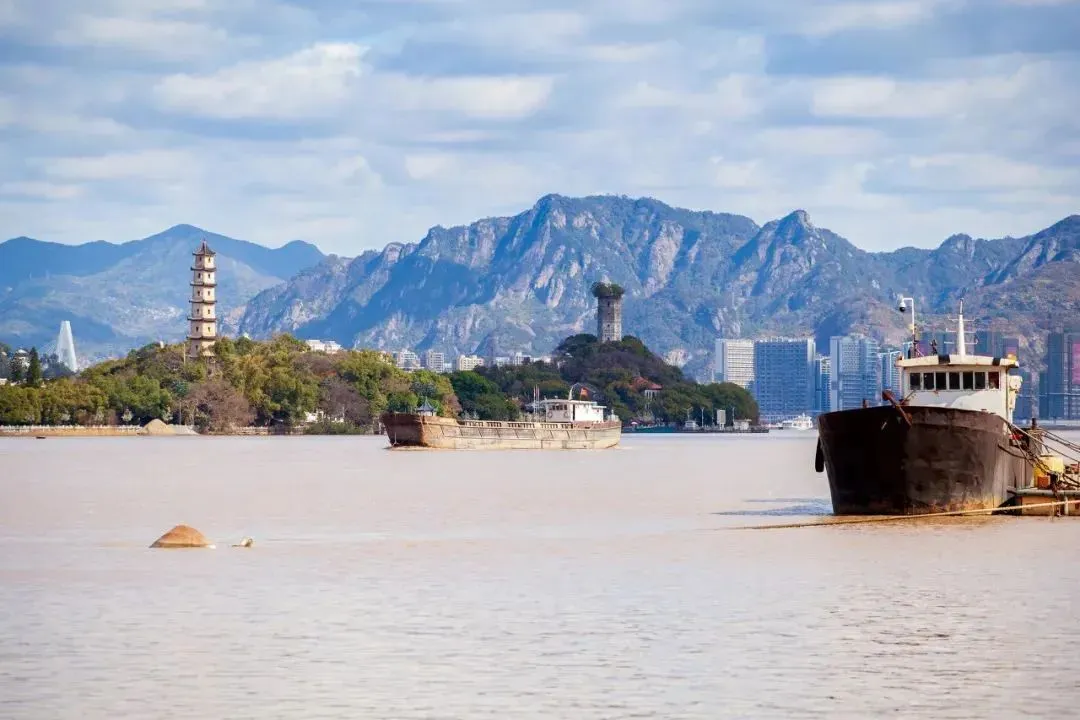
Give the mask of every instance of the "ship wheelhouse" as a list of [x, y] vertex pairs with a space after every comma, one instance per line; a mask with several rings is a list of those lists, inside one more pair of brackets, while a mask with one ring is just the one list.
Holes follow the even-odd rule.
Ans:
[[546, 399], [534, 402], [535, 410], [544, 421], [577, 423], [584, 422], [605, 422], [605, 407], [591, 401], [564, 399]]
[[915, 406], [944, 407], [974, 411], [990, 412], [1011, 422], [1021, 381], [1019, 376], [1009, 374], [1010, 369], [1017, 367], [1016, 359], [968, 355], [935, 355], [897, 360], [896, 364], [901, 369], [905, 404]]

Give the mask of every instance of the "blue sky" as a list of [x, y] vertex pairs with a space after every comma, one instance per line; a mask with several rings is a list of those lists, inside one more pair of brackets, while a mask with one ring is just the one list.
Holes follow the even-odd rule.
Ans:
[[274, 246], [298, 237], [347, 256], [392, 241], [418, 241], [428, 227], [520, 212], [545, 193], [651, 195], [673, 205], [745, 214], [762, 223], [803, 207], [814, 221], [869, 249], [935, 245], [955, 231], [986, 237], [1028, 234], [1080, 209], [1080, 4], [1074, 0], [893, 0], [861, 2], [822, 0], [351, 0], [0, 0], [0, 238], [24, 234], [64, 242], [134, 239], [182, 222]]

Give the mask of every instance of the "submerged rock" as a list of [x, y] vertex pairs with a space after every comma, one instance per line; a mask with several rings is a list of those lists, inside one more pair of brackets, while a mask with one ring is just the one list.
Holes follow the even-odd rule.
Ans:
[[159, 538], [149, 547], [154, 548], [213, 548], [213, 544], [199, 531], [187, 525], [177, 525]]
[[253, 538], [245, 536], [238, 544], [233, 545], [233, 547], [248, 548], [253, 547]]

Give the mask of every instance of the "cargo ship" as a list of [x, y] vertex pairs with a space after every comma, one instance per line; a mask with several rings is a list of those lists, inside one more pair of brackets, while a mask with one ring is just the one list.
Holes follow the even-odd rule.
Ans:
[[1032, 452], [1024, 435], [1016, 432], [1011, 420], [1022, 379], [1009, 372], [1018, 366], [1015, 358], [967, 354], [962, 303], [956, 322], [955, 354], [921, 354], [915, 328], [913, 298], [900, 301], [899, 311], [907, 312], [907, 300], [911, 300], [912, 338], [909, 350], [896, 363], [900, 371], [899, 399], [887, 392], [882, 395], [888, 404], [825, 413], [818, 417], [817, 472], [826, 471], [835, 515], [909, 515], [998, 508], [1010, 501], [1010, 491], [1030, 486], [1033, 470]]
[[415, 413], [386, 412], [380, 418], [391, 448], [419, 448], [481, 450], [548, 449], [578, 449], [591, 450], [612, 448], [619, 444], [623, 426], [618, 417], [606, 412], [607, 408], [593, 401], [567, 398], [538, 400], [530, 404], [530, 417], [523, 421], [489, 421], [441, 417], [426, 403]]

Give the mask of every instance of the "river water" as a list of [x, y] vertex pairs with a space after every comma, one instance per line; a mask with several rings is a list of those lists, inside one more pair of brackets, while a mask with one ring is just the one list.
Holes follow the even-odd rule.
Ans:
[[[0, 718], [576, 718], [865, 717], [965, 718], [1074, 715], [1080, 701], [1075, 662], [1080, 656], [1080, 625], [1073, 614], [1080, 596], [1080, 519], [984, 518], [751, 531], [739, 527], [823, 518], [830, 510], [826, 478], [813, 472], [814, 434], [792, 432], [750, 437], [628, 436], [617, 450], [595, 452], [391, 452], [376, 438], [127, 438], [0, 440]], [[215, 550], [150, 551], [148, 544], [178, 522], [193, 525], [218, 543]], [[245, 534], [256, 539], [252, 549], [229, 548]]]

